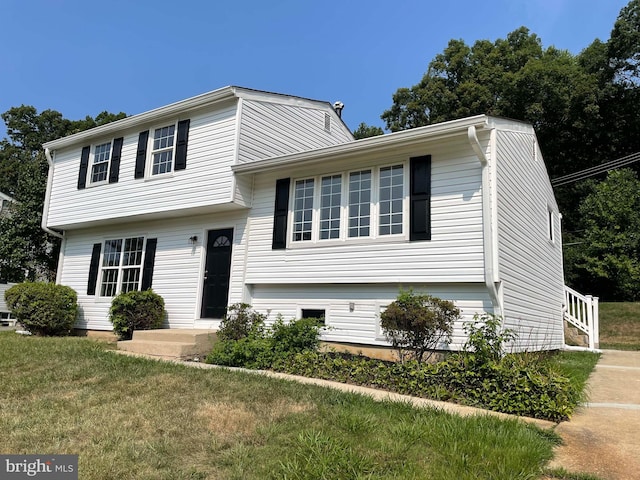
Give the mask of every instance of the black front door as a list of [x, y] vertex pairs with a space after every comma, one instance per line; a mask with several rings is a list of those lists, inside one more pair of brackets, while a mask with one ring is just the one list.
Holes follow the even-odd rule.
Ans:
[[231, 256], [233, 233], [233, 229], [224, 229], [220, 230], [209, 231], [207, 241], [205, 270], [203, 286], [203, 295], [201, 315], [202, 318], [222, 318], [226, 310], [228, 299], [231, 261]]

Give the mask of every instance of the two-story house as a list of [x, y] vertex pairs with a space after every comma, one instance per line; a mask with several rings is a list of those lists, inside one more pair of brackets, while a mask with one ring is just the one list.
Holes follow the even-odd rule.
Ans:
[[[553, 349], [563, 347], [563, 280], [560, 217], [533, 128], [529, 124], [482, 115], [356, 141], [330, 103], [236, 87], [228, 87], [44, 144], [50, 167], [43, 225], [63, 237], [57, 281], [77, 290], [80, 307], [78, 329], [111, 330], [108, 313], [112, 298], [120, 292], [151, 287], [166, 300], [167, 327], [174, 329], [217, 328], [228, 304], [245, 301], [272, 320], [280, 313], [286, 318], [324, 315], [327, 330], [322, 335], [328, 341], [367, 345], [387, 345], [379, 325], [379, 313], [404, 287], [455, 301], [468, 321], [477, 313], [489, 312], [503, 316], [505, 325], [519, 331], [521, 349]], [[452, 348], [458, 348], [464, 340], [461, 323], [456, 326]]]

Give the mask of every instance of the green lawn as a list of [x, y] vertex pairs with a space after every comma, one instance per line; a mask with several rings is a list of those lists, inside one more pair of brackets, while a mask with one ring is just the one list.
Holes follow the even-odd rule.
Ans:
[[601, 302], [599, 306], [600, 318], [600, 348], [608, 349], [629, 350], [640, 350], [640, 302]]
[[222, 369], [206, 370], [114, 354], [103, 344], [80, 338], [50, 338], [24, 337], [8, 332], [0, 333], [0, 435], [3, 453], [78, 453], [81, 479], [285, 479], [530, 479], [541, 478], [557, 437], [552, 433], [515, 421], [506, 421], [486, 416], [466, 419], [429, 409], [416, 409], [404, 404], [377, 402], [362, 396]]

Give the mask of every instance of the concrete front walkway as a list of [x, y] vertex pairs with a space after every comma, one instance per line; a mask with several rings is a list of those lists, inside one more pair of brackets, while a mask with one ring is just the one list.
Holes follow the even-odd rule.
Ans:
[[571, 472], [579, 472], [592, 474], [606, 480], [627, 480], [640, 479], [640, 352], [604, 350], [600, 360], [588, 381], [589, 403], [578, 409], [569, 422], [564, 422], [558, 425], [555, 430], [564, 440], [564, 445], [557, 447], [551, 467], [561, 467]]

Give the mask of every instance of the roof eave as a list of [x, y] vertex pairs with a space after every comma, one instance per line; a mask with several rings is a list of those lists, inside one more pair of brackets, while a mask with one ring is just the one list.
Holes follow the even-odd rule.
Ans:
[[168, 116], [175, 115], [206, 105], [229, 99], [236, 97], [235, 87], [228, 86], [177, 102], [97, 127], [44, 143], [42, 148], [48, 148], [51, 150], [62, 148], [68, 146], [90, 139], [101, 136], [107, 136], [112, 133], [134, 127], [138, 125], [155, 121]]
[[428, 140], [434, 140], [466, 132], [470, 126], [480, 129], [488, 127], [489, 117], [485, 115], [480, 115], [417, 128], [364, 139], [338, 145], [291, 154], [232, 166], [232, 170], [237, 174], [249, 174], [279, 169], [290, 165], [303, 163], [308, 164], [325, 161], [329, 158], [365, 154], [370, 151], [392, 150], [400, 146], [408, 146]]

